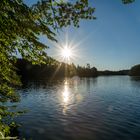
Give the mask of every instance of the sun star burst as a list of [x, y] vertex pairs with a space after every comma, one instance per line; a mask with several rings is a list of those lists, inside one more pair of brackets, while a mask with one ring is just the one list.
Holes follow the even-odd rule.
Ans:
[[72, 56], [72, 49], [66, 46], [61, 49], [61, 54], [64, 59], [70, 59]]

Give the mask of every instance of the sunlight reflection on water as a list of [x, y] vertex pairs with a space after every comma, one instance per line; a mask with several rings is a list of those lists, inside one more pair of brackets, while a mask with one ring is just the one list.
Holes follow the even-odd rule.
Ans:
[[68, 88], [68, 86], [66, 84], [64, 87], [64, 90], [62, 94], [63, 96], [63, 100], [65, 104], [67, 104], [69, 100], [69, 93], [70, 95]]
[[66, 115], [66, 112], [68, 108], [68, 105], [70, 101], [70, 92], [68, 88], [68, 85], [64, 85], [64, 89], [62, 93], [62, 97], [63, 107], [63, 114]]
[[[64, 82], [63, 89], [62, 87], [61, 98], [62, 96], [61, 101], [63, 106], [63, 110], [62, 111], [65, 116], [67, 111], [67, 110], [71, 108], [69, 107], [74, 104], [76, 104], [82, 100], [82, 95], [77, 92], [78, 90], [78, 81], [77, 79], [67, 80], [67, 78]], [[71, 90], [71, 86], [72, 86], [74, 90]]]
[[77, 77], [55, 81], [50, 83], [45, 81], [39, 82], [30, 83], [20, 90], [21, 96], [21, 101], [19, 104], [19, 108], [26, 108], [30, 110], [29, 112], [22, 116], [15, 120], [23, 124], [20, 130], [20, 137], [32, 138], [34, 140], [61, 140], [100, 140], [113, 140], [116, 138], [120, 140], [125, 140], [140, 139], [140, 132], [139, 134], [140, 126], [140, 81], [134, 78], [133, 79], [127, 76], [108, 76], [110, 77], [86, 78], [79, 78]]

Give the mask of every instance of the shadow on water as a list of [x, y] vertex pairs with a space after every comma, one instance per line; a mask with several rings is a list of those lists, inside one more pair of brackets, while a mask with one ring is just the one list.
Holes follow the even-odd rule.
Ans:
[[81, 81], [83, 85], [84, 84], [88, 91], [88, 88], [90, 91], [91, 86], [95, 85], [94, 86], [98, 83], [97, 82], [98, 78], [97, 77], [91, 78], [80, 78], [77, 76], [75, 76], [71, 78], [59, 78], [55, 79], [51, 80], [53, 79], [37, 80], [30, 80], [26, 79], [22, 80], [22, 86], [18, 89], [26, 89], [31, 88], [31, 89], [46, 88], [44, 89], [51, 87], [53, 87], [59, 85], [63, 85], [65, 82], [66, 80], [69, 85], [73, 85], [80, 84]]
[[140, 76], [132, 76], [134, 77], [130, 77], [130, 79], [132, 86], [136, 87], [140, 87]]
[[30, 80], [26, 79], [22, 80], [22, 87], [20, 88], [25, 89], [23, 88], [34, 87], [32, 88], [37, 87], [41, 87], [45, 86], [43, 87], [51, 86], [62, 83], [65, 79], [63, 78], [58, 78], [60, 79], [56, 79], [50, 80], [51, 79], [39, 80]]
[[132, 76], [130, 77], [131, 81], [136, 81], [140, 82], [140, 76]]
[[98, 78], [96, 77], [92, 78], [81, 78], [81, 84], [83, 87], [83, 91], [84, 89], [86, 93], [90, 93], [90, 90], [91, 92], [93, 88], [97, 86]]

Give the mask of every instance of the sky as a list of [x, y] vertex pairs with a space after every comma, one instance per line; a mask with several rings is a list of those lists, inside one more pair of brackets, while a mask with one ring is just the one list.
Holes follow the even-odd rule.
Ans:
[[[94, 15], [98, 18], [95, 20], [84, 20], [80, 21], [80, 28], [75, 28], [72, 26], [65, 28], [61, 31], [59, 33], [57, 38], [59, 43], [65, 43], [67, 37], [68, 42], [72, 44], [73, 46], [77, 45], [74, 52], [78, 56], [71, 60], [71, 61], [78, 65], [78, 64], [83, 66], [88, 63], [92, 66], [96, 67], [100, 70], [115, 70], [128, 69], [135, 65], [140, 63], [140, 14], [139, 16], [140, 10], [140, 1], [136, 0], [134, 3], [125, 5], [121, 3], [121, 0], [90, 0], [90, 5], [96, 8]], [[59, 51], [55, 44], [48, 42], [46, 37], [42, 36], [40, 40], [44, 43], [49, 44], [50, 48], [47, 51], [48, 55], [52, 56], [58, 60], [61, 60], [58, 55]], [[23, 0], [29, 5], [34, 3], [38, 0]]]

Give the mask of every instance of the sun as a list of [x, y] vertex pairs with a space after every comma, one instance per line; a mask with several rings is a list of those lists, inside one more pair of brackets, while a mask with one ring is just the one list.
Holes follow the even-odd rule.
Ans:
[[72, 52], [71, 48], [69, 48], [66, 46], [63, 48], [62, 48], [61, 52], [62, 50], [61, 54], [63, 58], [68, 59], [71, 57], [72, 57]]
[[78, 49], [78, 48], [81, 43], [77, 41], [77, 42], [73, 39], [69, 40], [67, 33], [63, 38], [63, 39], [60, 38], [59, 40], [58, 38], [58, 42], [54, 44], [51, 44], [55, 47], [54, 50], [54, 54], [52, 54], [56, 60], [61, 61], [59, 62], [70, 64], [75, 62], [80, 57], [80, 53], [78, 52], [82, 51]]
[[69, 45], [65, 45], [60, 48], [60, 53], [62, 60], [68, 63], [68, 61], [69, 63], [72, 58], [73, 60], [74, 55], [73, 48]]

